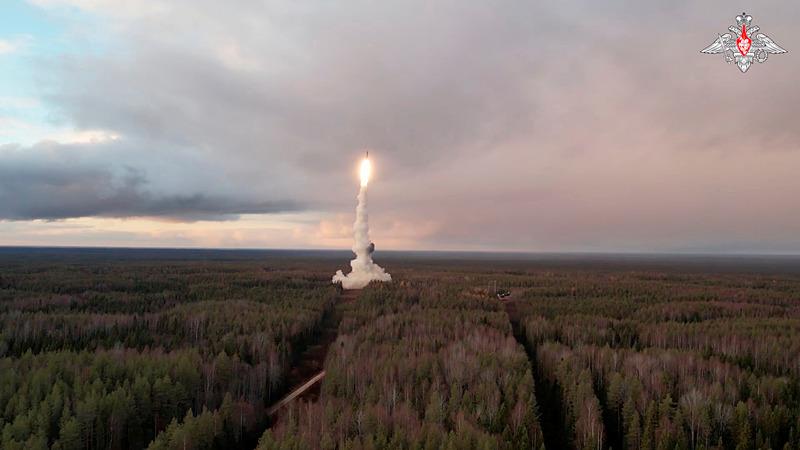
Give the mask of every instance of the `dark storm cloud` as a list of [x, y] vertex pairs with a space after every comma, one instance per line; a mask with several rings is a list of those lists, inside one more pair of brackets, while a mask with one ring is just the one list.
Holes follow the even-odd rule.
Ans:
[[[84, 151], [81, 145], [63, 145], [47, 143], [28, 148], [0, 145], [0, 219], [18, 220], [37, 219], [59, 219], [79, 217], [160, 217], [190, 221], [195, 220], [222, 220], [235, 218], [237, 214], [254, 213], [272, 213], [296, 210], [299, 206], [290, 200], [263, 201], [253, 200], [241, 195], [230, 195], [210, 189], [178, 189], [174, 191], [165, 191], [152, 182], [145, 170], [114, 163], [114, 155], [122, 154], [113, 143], [101, 145], [103, 151]], [[207, 181], [213, 179], [206, 174], [189, 170], [178, 175], [186, 177], [199, 177]]]

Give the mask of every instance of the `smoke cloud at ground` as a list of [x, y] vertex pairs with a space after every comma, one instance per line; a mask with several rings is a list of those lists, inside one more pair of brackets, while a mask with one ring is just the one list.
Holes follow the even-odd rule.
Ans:
[[350, 263], [352, 271], [345, 276], [340, 269], [332, 278], [332, 283], [341, 283], [344, 289], [362, 289], [372, 281], [391, 282], [391, 275], [385, 272], [385, 270], [373, 262], [371, 255], [367, 207], [367, 185], [362, 182], [358, 197], [358, 205], [356, 211], [356, 220], [354, 224], [354, 244], [352, 249], [356, 256]]

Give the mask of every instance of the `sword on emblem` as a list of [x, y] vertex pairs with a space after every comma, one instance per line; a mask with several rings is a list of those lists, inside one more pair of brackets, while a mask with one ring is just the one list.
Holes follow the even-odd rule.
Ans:
[[727, 33], [718, 34], [718, 38], [700, 52], [707, 54], [723, 54], [724, 60], [729, 63], [734, 62], [743, 74], [748, 71], [753, 61], [764, 63], [770, 54], [780, 54], [788, 52], [763, 33], [759, 33], [760, 27], [756, 25], [751, 25], [753, 18], [745, 12], [735, 18], [736, 25], [729, 26]]

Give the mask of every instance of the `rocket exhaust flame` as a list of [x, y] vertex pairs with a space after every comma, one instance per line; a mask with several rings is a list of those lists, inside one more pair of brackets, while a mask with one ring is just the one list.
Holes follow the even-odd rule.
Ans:
[[332, 283], [341, 283], [344, 289], [360, 289], [368, 285], [370, 281], [379, 281], [386, 282], [391, 281], [391, 275], [385, 272], [383, 268], [374, 263], [372, 259], [372, 252], [373, 248], [369, 236], [367, 205], [367, 187], [371, 170], [371, 165], [368, 155], [361, 163], [360, 170], [361, 185], [358, 197], [358, 203], [356, 211], [356, 219], [354, 225], [354, 243], [352, 250], [357, 257], [350, 262], [352, 271], [345, 276], [340, 269], [332, 278]]
[[360, 178], [362, 187], [367, 187], [368, 183], [371, 172], [371, 164], [368, 158], [362, 160], [360, 168]]

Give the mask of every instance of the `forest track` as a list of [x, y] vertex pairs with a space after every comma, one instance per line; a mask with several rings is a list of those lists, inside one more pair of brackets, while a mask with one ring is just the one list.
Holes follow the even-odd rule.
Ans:
[[323, 370], [298, 388], [294, 390], [267, 410], [267, 415], [271, 416], [278, 412], [282, 407], [291, 402], [300, 396], [315, 384], [324, 378], [326, 372]]
[[512, 295], [501, 300], [511, 323], [514, 337], [524, 348], [528, 357], [534, 379], [536, 401], [539, 414], [539, 420], [546, 449], [572, 449], [569, 440], [567, 431], [562, 418], [562, 400], [558, 394], [541, 376], [536, 366], [536, 349], [529, 346], [521, 323], [522, 315], [519, 309], [519, 303]]
[[321, 391], [321, 381], [325, 376], [324, 365], [330, 345], [338, 338], [338, 327], [343, 315], [342, 306], [354, 302], [358, 297], [360, 290], [345, 290], [341, 291], [333, 308], [325, 314], [322, 325], [314, 342], [309, 344], [296, 360], [287, 378], [287, 385], [291, 387], [288, 394], [267, 409], [267, 415], [275, 420], [283, 407], [297, 400], [316, 402]]

